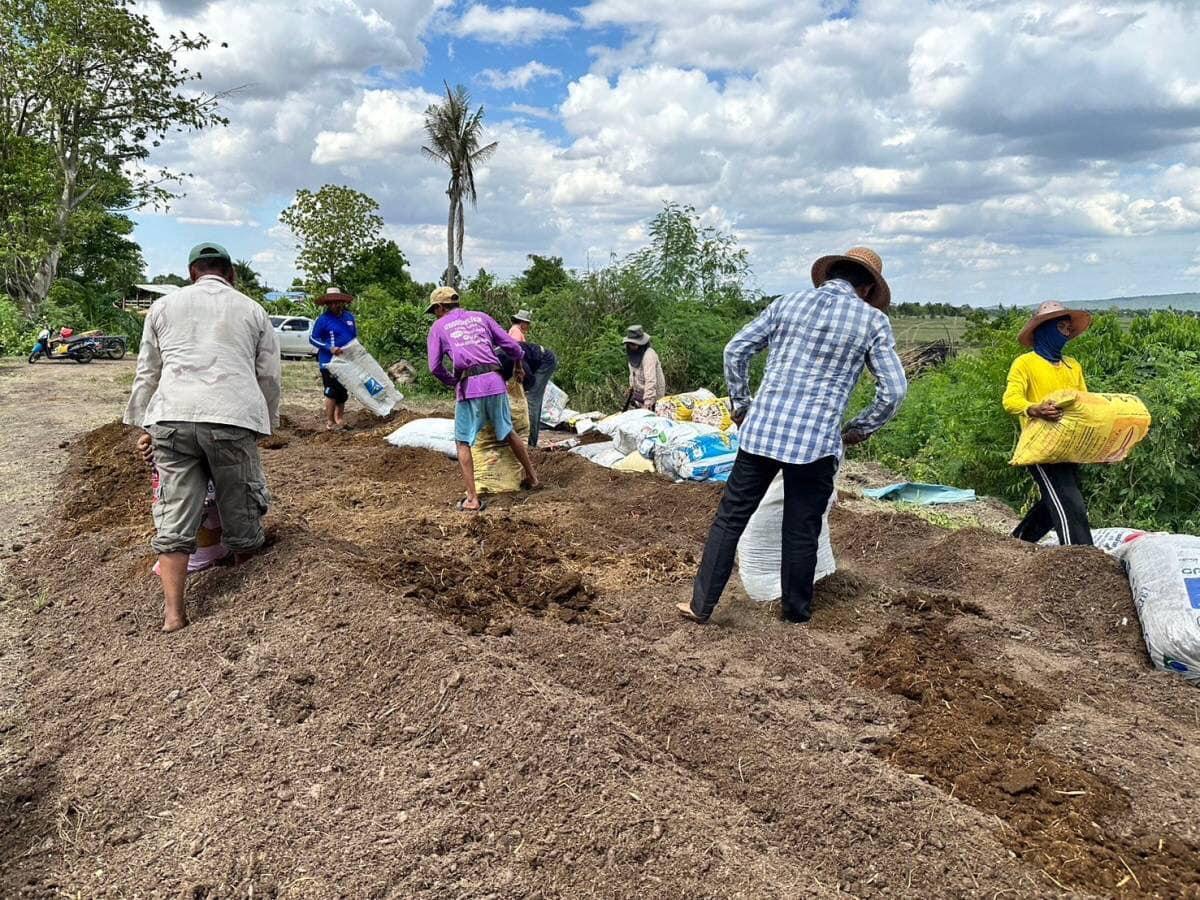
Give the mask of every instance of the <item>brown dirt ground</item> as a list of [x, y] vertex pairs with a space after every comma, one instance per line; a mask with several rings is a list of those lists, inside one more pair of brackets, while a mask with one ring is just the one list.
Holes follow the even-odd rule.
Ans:
[[[150, 569], [149, 481], [124, 429], [108, 424], [70, 443], [59, 499], [66, 514], [43, 522], [39, 543], [22, 546], [4, 614], [24, 671], [16, 717], [4, 721], [5, 765], [0, 771], [0, 890], [5, 896], [370, 897], [648, 896], [1058, 896], [1199, 897], [1200, 694], [1182, 681], [1150, 670], [1123, 574], [1097, 550], [1036, 550], [976, 527], [947, 532], [912, 514], [849, 505], [834, 512], [833, 536], [841, 571], [820, 585], [812, 624], [786, 627], [733, 584], [709, 629], [681, 623], [670, 606], [687, 592], [719, 489], [604, 471], [568, 454], [538, 454], [545, 489], [499, 498], [483, 516], [455, 514], [456, 466], [442, 456], [387, 447], [381, 437], [412, 413], [383, 424], [362, 415], [349, 433], [325, 434], [311, 407], [294, 406], [263, 454], [275, 502], [268, 519], [271, 546], [244, 567], [211, 569], [190, 581], [193, 626], [169, 638], [158, 634], [162, 600]], [[56, 448], [59, 430], [27, 438]]]

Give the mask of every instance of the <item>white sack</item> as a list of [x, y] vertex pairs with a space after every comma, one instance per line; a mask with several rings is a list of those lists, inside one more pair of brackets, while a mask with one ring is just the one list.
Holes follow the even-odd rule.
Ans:
[[609, 441], [578, 446], [568, 451], [598, 465], [611, 469], [615, 464], [624, 460], [627, 455], [616, 449], [612, 441]]
[[1200, 685], [1200, 537], [1185, 535], [1149, 534], [1121, 545], [1117, 555], [1127, 572], [1148, 651], [1155, 668], [1177, 673], [1193, 683]]
[[368, 409], [380, 417], [388, 415], [403, 398], [381, 366], [356, 339], [342, 348], [342, 354], [333, 356], [327, 367], [329, 371], [345, 389]]
[[[1115, 557], [1123, 544], [1134, 538], [1142, 536], [1147, 533], [1138, 529], [1120, 528], [1101, 528], [1092, 530], [1093, 543], [1095, 547]], [[1053, 547], [1060, 545], [1057, 536], [1053, 531], [1038, 543], [1042, 546]]]
[[406, 447], [431, 450], [453, 458], [457, 456], [456, 444], [454, 437], [454, 420], [446, 418], [424, 418], [412, 421], [402, 426], [387, 437], [387, 442], [397, 447]]
[[548, 381], [545, 390], [540, 417], [541, 424], [551, 427], [556, 426], [568, 420], [568, 409], [567, 411], [568, 395], [552, 381]]
[[[781, 598], [782, 530], [784, 506], [783, 477], [781, 473], [775, 478], [740, 539], [737, 550], [740, 577], [747, 594], [756, 602], [769, 602]], [[819, 581], [837, 570], [830, 540], [828, 517], [836, 497], [836, 489], [831, 495], [823, 518], [818, 547], [815, 581]]]

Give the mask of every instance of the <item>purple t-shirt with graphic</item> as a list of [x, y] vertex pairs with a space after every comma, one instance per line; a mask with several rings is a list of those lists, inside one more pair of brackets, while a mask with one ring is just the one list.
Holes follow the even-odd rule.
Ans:
[[447, 386], [456, 387], [456, 399], [461, 400], [492, 396], [506, 393], [506, 386], [502, 376], [497, 372], [474, 376], [461, 383], [457, 383], [452, 371], [447, 371], [443, 357], [449, 356], [452, 369], [457, 372], [479, 365], [500, 365], [494, 349], [498, 345], [514, 360], [522, 360], [523, 352], [519, 344], [486, 313], [458, 308], [439, 318], [431, 328], [427, 341], [428, 362], [431, 373]]

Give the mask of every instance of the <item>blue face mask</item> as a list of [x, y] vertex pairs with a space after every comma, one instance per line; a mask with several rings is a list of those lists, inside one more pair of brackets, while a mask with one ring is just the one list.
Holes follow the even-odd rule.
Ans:
[[1050, 362], [1061, 362], [1063, 354], [1063, 350], [1069, 338], [1061, 333], [1058, 328], [1058, 319], [1042, 323], [1034, 332], [1034, 350], [1040, 356]]

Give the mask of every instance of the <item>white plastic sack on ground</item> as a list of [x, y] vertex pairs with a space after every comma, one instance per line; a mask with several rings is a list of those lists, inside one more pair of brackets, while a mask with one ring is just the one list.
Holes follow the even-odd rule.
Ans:
[[671, 429], [675, 424], [669, 420], [656, 416], [651, 415], [627, 420], [621, 423], [613, 435], [614, 443], [617, 448], [628, 454], [639, 450], [640, 445], [646, 437]]
[[546, 386], [543, 398], [540, 420], [542, 424], [552, 427], [556, 426], [567, 420], [567, 411], [568, 395], [550, 380]]
[[[720, 432], [717, 428], [687, 422], [688, 429], [677, 428], [671, 435], [666, 445], [657, 449], [654, 454], [655, 468], [660, 473], [677, 480], [712, 481], [726, 481], [732, 468], [737, 454], [739, 438], [734, 432]], [[703, 433], [691, 435], [686, 432], [691, 429], [706, 429]]]
[[[748, 595], [757, 602], [769, 602], [781, 598], [782, 528], [784, 505], [783, 477], [779, 475], [772, 483], [740, 540], [737, 549], [740, 578]], [[831, 496], [823, 520], [819, 538], [815, 581], [819, 581], [837, 570], [830, 540], [828, 517], [836, 496], [836, 491]]]
[[379, 417], [388, 415], [403, 398], [381, 366], [358, 341], [354, 340], [345, 346], [341, 354], [333, 357], [328, 365], [328, 370], [348, 392]]
[[1156, 668], [1177, 673], [1200, 686], [1200, 537], [1185, 535], [1148, 534], [1121, 545], [1117, 555], [1127, 571], [1148, 652]]
[[627, 455], [616, 449], [612, 441], [608, 441], [579, 446], [569, 451], [605, 468], [611, 468], [617, 463], [625, 459]]
[[[1101, 528], [1092, 530], [1092, 537], [1094, 546], [1111, 555], [1115, 556], [1122, 545], [1131, 540], [1146, 535], [1144, 531], [1126, 528]], [[1057, 534], [1052, 531], [1048, 536], [1038, 543], [1043, 546], [1059, 546]]]
[[719, 432], [718, 427], [692, 422], [678, 422], [660, 417], [647, 419], [638, 448], [639, 452], [648, 459], [655, 459], [658, 453], [672, 443], [680, 444], [705, 434], [715, 434]]
[[397, 447], [404, 447], [432, 450], [453, 458], [457, 455], [454, 433], [454, 420], [446, 418], [423, 418], [406, 423], [387, 437], [387, 442]]
[[596, 422], [595, 427], [601, 433], [609, 437], [614, 437], [619, 429], [624, 425], [632, 421], [653, 416], [655, 414], [648, 410], [637, 408], [614, 414], [605, 417]]

